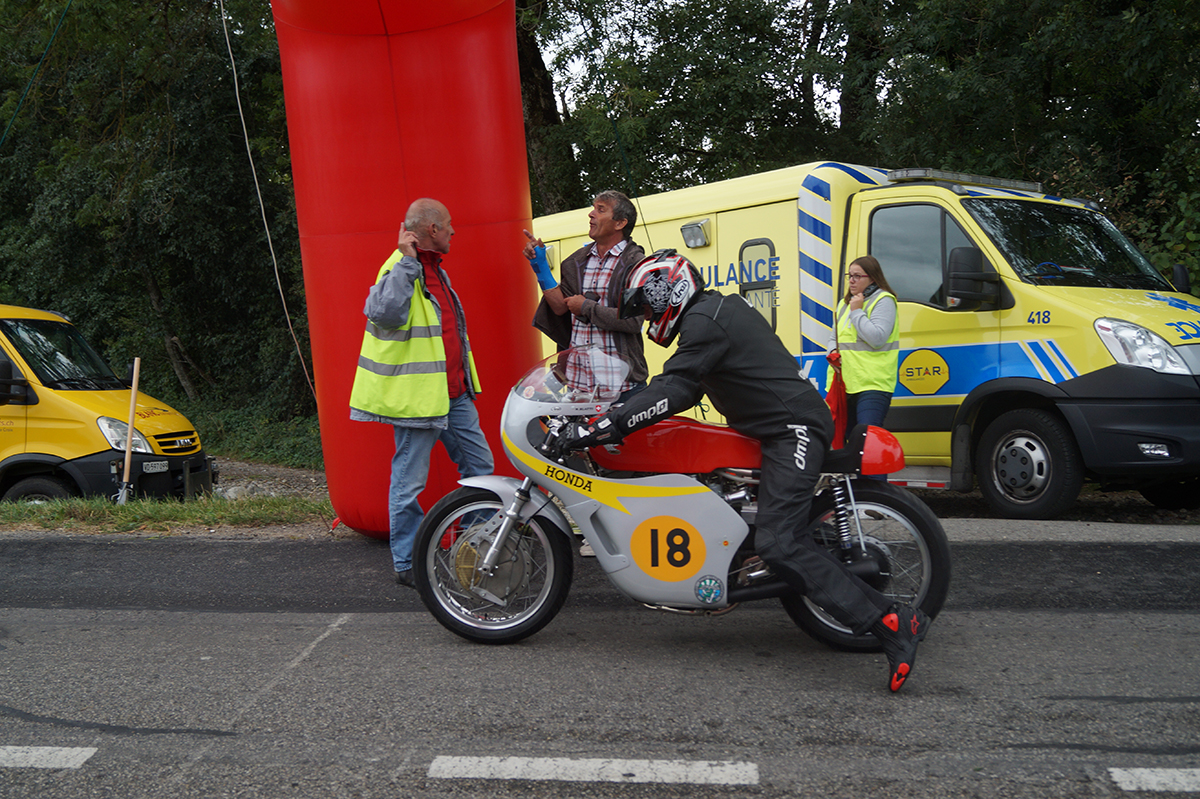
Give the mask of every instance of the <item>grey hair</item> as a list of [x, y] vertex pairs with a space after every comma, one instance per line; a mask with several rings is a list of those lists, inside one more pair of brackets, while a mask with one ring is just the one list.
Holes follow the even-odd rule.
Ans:
[[631, 239], [637, 220], [637, 209], [628, 196], [618, 191], [609, 189], [602, 191], [595, 196], [594, 200], [603, 200], [611, 204], [613, 208], [612, 215], [614, 220], [623, 220], [627, 222], [623, 230], [624, 238]]
[[407, 211], [404, 224], [407, 229], [422, 236], [429, 225], [435, 224], [442, 225], [444, 215], [449, 213], [444, 205], [439, 201], [429, 198], [421, 198], [412, 202]]

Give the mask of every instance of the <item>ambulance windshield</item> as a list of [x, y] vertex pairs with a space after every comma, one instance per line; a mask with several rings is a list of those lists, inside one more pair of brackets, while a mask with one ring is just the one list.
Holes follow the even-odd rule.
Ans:
[[1174, 290], [1137, 248], [1104, 215], [1082, 208], [1039, 202], [989, 198], [972, 198], [962, 202], [1023, 279], [1036, 284], [1083, 287]]

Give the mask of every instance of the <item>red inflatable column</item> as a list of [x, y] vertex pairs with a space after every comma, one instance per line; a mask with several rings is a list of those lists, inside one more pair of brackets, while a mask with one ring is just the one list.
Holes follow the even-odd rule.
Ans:
[[[536, 293], [531, 272], [518, 254], [531, 213], [516, 48], [514, 0], [272, 0], [280, 49], [323, 450], [332, 504], [343, 523], [372, 536], [388, 536], [387, 492], [393, 443], [391, 426], [349, 421], [348, 402], [365, 322], [362, 304], [381, 264], [395, 247], [399, 228], [410, 201], [426, 196], [441, 200], [450, 210], [456, 232], [445, 266], [466, 310], [470, 335], [484, 390], [477, 405], [500, 472], [511, 472], [498, 441], [499, 415], [508, 387], [541, 356], [536, 333], [530, 326]], [[422, 502], [425, 507], [456, 486], [457, 471], [439, 446]]]

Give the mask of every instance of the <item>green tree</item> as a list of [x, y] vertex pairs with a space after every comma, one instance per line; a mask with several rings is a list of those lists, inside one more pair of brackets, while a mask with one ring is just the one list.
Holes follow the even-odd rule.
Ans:
[[[314, 405], [283, 314], [234, 93], [233, 76], [218, 2], [114, 0], [74, 4], [0, 155], [0, 274], [8, 301], [66, 312], [115, 366], [141, 356], [144, 388], [164, 398], [271, 403], [281, 417], [312, 412]], [[282, 285], [303, 343], [306, 329], [277, 46], [267, 4], [250, 0], [230, 0], [225, 5], [246, 120], [280, 266]], [[0, 0], [0, 19], [10, 20], [1, 30], [0, 97], [8, 120], [40, 56], [63, 4]]]
[[545, 62], [538, 41], [537, 33], [546, 23], [547, 4], [542, 0], [517, 0], [517, 46], [530, 173], [531, 197], [535, 216], [579, 207], [589, 202], [581, 184], [579, 171], [568, 133], [563, 126], [552, 75]]
[[894, 28], [887, 45], [890, 66], [881, 74], [885, 95], [871, 133], [881, 151], [900, 161], [1060, 182], [1072, 158], [1085, 158], [1094, 165], [1097, 185], [1118, 186], [1126, 175], [1140, 175], [1159, 167], [1173, 142], [1195, 134], [1200, 100], [1195, 84], [1197, 63], [1190, 44], [1200, 29], [1200, 8], [1182, 0], [1106, 2], [1066, 0], [924, 0], [908, 26]]
[[886, 164], [933, 166], [1042, 181], [1051, 192], [1098, 199], [1119, 224], [1159, 255], [1176, 246], [1161, 239], [1183, 234], [1178, 224], [1168, 232], [1168, 217], [1179, 209], [1166, 195], [1188, 196], [1198, 190], [1195, 141], [1200, 110], [1200, 68], [1193, 43], [1200, 32], [1200, 7], [1184, 0], [1109, 0], [921, 0], [907, 24], [893, 26], [884, 42], [888, 65], [880, 74], [881, 104], [864, 135]]
[[610, 187], [640, 194], [757, 172], [817, 156], [823, 138], [832, 132], [831, 104], [822, 90], [833, 72], [823, 53], [832, 29], [828, 2], [805, 3], [781, 0], [690, 0], [656, 0], [625, 7], [585, 0], [569, 4], [547, 0], [535, 6], [540, 11], [537, 43], [555, 53], [550, 65], [570, 113], [558, 124], [571, 146], [574, 163], [588, 192]]

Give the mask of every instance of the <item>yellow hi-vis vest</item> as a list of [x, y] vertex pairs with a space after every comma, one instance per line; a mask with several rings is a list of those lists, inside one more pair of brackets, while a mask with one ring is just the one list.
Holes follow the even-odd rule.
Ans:
[[[368, 319], [349, 403], [351, 407], [383, 417], [398, 419], [440, 417], [449, 413], [449, 394], [441, 322], [436, 304], [426, 292], [422, 278], [415, 280], [406, 324], [395, 330], [379, 327]], [[479, 379], [464, 331], [460, 329], [463, 349], [467, 356], [472, 385], [475, 391], [479, 390]], [[389, 259], [381, 269], [376, 282], [390, 269], [394, 259]], [[448, 322], [455, 325], [456, 314], [450, 310]]]
[[[837, 348], [841, 355], [842, 375], [848, 395], [871, 390], [894, 393], [897, 380], [899, 345], [899, 319], [898, 306], [896, 319], [886, 344], [878, 350], [859, 338], [844, 300], [837, 307]], [[895, 302], [895, 296], [881, 289], [868, 298], [862, 309], [869, 316], [872, 308], [882, 297], [890, 297]]]

